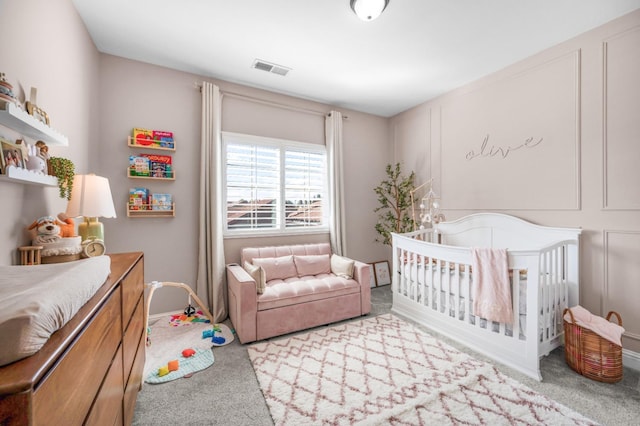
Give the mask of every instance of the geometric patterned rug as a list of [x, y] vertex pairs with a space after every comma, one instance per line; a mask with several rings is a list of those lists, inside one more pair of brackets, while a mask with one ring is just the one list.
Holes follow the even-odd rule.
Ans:
[[366, 425], [390, 424], [403, 425], [427, 424], [434, 425], [592, 425], [596, 423], [499, 372], [493, 365], [473, 358], [392, 315], [387, 314], [325, 328], [287, 338], [270, 340], [248, 346], [248, 353], [275, 425], [301, 425], [305, 424]]

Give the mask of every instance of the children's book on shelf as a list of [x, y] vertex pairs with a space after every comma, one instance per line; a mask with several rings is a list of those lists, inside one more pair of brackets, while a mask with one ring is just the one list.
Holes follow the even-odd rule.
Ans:
[[164, 193], [155, 193], [151, 195], [151, 210], [172, 210], [172, 195]]
[[145, 154], [140, 154], [149, 160], [150, 174], [152, 177], [165, 178], [173, 178], [172, 157], [167, 155]]
[[148, 158], [143, 156], [139, 156], [131, 155], [129, 158], [129, 176], [143, 176], [147, 177], [150, 176], [150, 162]]
[[149, 189], [145, 188], [135, 187], [137, 188], [130, 188], [129, 195], [129, 210], [149, 210]]
[[174, 148], [174, 144], [173, 133], [168, 131], [151, 130], [142, 128], [133, 128], [133, 137], [136, 145], [149, 146], [149, 147]]

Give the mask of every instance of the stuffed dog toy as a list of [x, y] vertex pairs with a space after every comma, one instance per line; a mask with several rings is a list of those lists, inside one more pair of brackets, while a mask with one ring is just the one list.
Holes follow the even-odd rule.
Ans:
[[28, 230], [35, 230], [37, 235], [33, 239], [32, 243], [38, 245], [36, 244], [40, 244], [51, 243], [57, 241], [60, 237], [60, 228], [55, 219], [51, 216], [45, 216], [40, 218], [35, 221], [29, 226]]
[[60, 233], [61, 237], [65, 238], [70, 237], [76, 237], [75, 228], [75, 222], [64, 213], [59, 213], [57, 217], [58, 221], [56, 222], [60, 228]]

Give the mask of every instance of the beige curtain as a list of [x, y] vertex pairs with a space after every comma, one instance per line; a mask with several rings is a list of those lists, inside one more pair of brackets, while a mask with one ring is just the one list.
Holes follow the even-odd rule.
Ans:
[[325, 132], [329, 171], [329, 196], [331, 201], [330, 224], [330, 241], [333, 252], [339, 255], [346, 256], [347, 249], [346, 242], [344, 188], [343, 156], [342, 153], [342, 114], [336, 111], [332, 111], [325, 119]]
[[210, 83], [204, 82], [202, 88], [202, 118], [201, 141], [200, 180], [199, 239], [198, 271], [196, 292], [209, 306], [215, 322], [220, 322], [226, 319], [228, 313], [227, 304], [227, 292], [225, 274], [224, 248], [222, 234], [223, 226], [222, 209], [221, 144], [221, 95], [218, 87]]

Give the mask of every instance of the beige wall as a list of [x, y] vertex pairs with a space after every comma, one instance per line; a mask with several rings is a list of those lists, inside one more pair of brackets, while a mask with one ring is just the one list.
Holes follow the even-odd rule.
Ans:
[[[69, 138], [69, 147], [50, 146], [50, 154], [71, 159], [80, 173], [88, 172], [89, 150], [96, 137], [98, 129], [97, 95], [98, 81], [98, 53], [71, 2], [67, 0], [40, 1], [36, 0], [0, 0], [0, 72], [4, 72], [22, 101], [28, 100], [31, 87], [37, 87], [37, 105], [47, 112], [50, 117], [52, 127]], [[6, 182], [0, 182], [0, 264], [17, 264], [16, 247], [30, 243], [24, 228], [40, 216], [56, 214], [66, 210], [66, 200], [59, 198], [57, 188]], [[0, 135], [13, 140], [20, 136], [0, 125]]]
[[[624, 348], [640, 352], [640, 291], [638, 285], [640, 250], [640, 167], [640, 119], [640, 11], [621, 18], [394, 117], [390, 120], [395, 156], [423, 178], [433, 177], [442, 197], [441, 203], [448, 220], [477, 211], [503, 211], [543, 225], [581, 227], [581, 304], [599, 315], [614, 310], [621, 314], [626, 328]], [[484, 151], [481, 145], [488, 136]]]
[[[111, 252], [140, 250], [145, 252], [145, 281], [159, 280], [184, 282], [195, 287], [197, 266], [199, 168], [201, 104], [199, 91], [194, 84], [202, 82], [203, 77], [108, 55], [100, 55], [100, 129], [94, 145], [93, 165], [97, 173], [110, 178], [118, 219], [104, 219], [107, 248]], [[349, 117], [344, 123], [347, 231], [348, 256], [370, 262], [386, 258], [386, 248], [375, 243], [375, 195], [372, 189], [382, 177], [388, 150], [387, 119], [351, 111], [343, 111]], [[331, 111], [330, 106], [218, 81], [210, 80], [219, 85], [224, 95], [222, 104], [223, 130], [324, 144], [324, 113]], [[128, 155], [139, 151], [127, 147], [126, 139], [133, 127], [172, 131], [176, 140], [176, 151], [173, 156], [176, 181], [158, 182], [126, 178]], [[176, 218], [127, 218], [126, 209], [129, 187], [145, 186], [153, 192], [173, 193], [176, 204]], [[225, 240], [225, 254], [228, 262], [238, 262], [240, 247], [328, 241], [328, 234]], [[151, 311], [158, 312], [182, 309], [186, 300], [179, 290], [166, 289], [155, 294]]]

